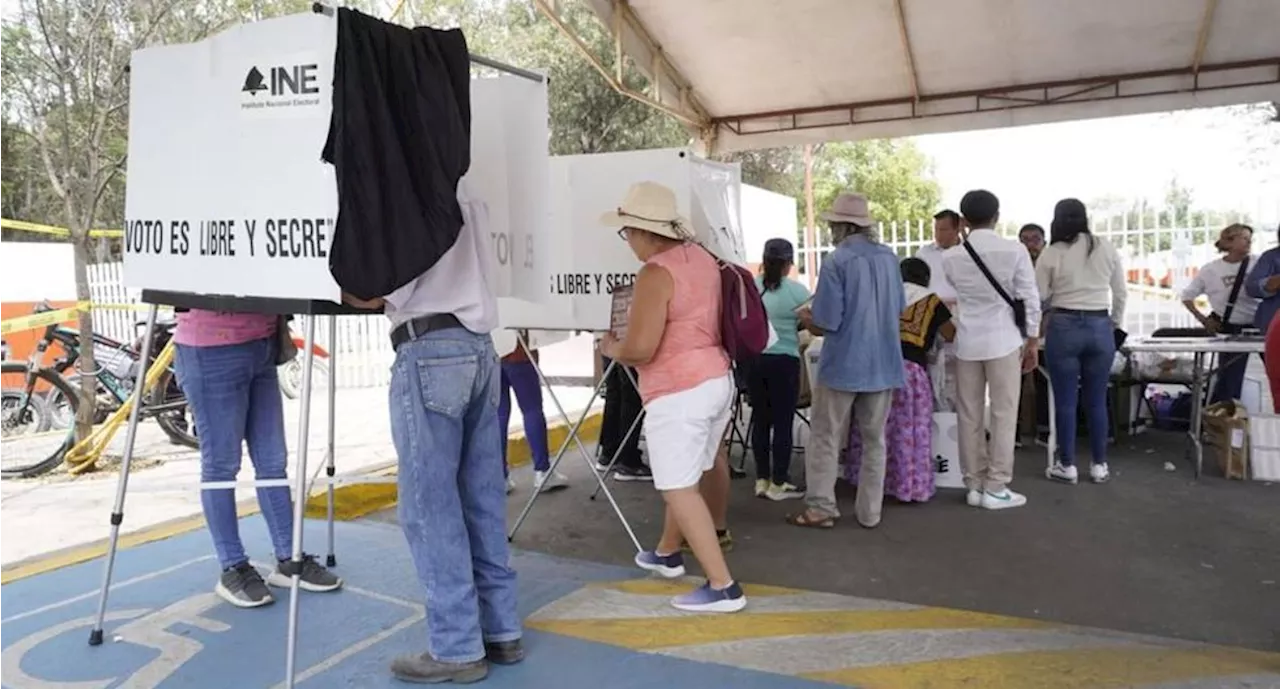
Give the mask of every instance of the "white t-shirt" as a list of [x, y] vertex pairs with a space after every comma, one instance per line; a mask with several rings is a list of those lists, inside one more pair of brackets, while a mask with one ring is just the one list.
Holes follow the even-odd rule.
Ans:
[[[1204, 265], [1180, 295], [1183, 301], [1193, 300], [1202, 295], [1207, 297], [1213, 312], [1221, 316], [1225, 311], [1230, 294], [1240, 267], [1240, 263], [1228, 263], [1223, 257]], [[1258, 305], [1258, 300], [1248, 295], [1242, 283], [1230, 320], [1230, 324], [1251, 325]], [[1247, 270], [1257, 264], [1258, 256], [1249, 256]]]
[[934, 243], [921, 247], [918, 251], [916, 257], [924, 261], [929, 265], [931, 273], [928, 289], [934, 292], [939, 298], [950, 306], [954, 306], [957, 299], [956, 289], [949, 282], [943, 268], [943, 256], [946, 250]]

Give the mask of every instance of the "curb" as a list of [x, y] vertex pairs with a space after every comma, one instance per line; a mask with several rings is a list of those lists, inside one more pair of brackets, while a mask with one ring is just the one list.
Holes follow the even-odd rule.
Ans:
[[[337, 486], [334, 491], [334, 513], [336, 521], [350, 521], [393, 506], [398, 502], [398, 490], [396, 484], [357, 484]], [[532, 460], [531, 450], [522, 432], [509, 435], [507, 448], [508, 466], [513, 469], [528, 465]], [[602, 412], [597, 411], [588, 415], [581, 426], [578, 436], [585, 445], [597, 442], [601, 426]], [[305, 508], [305, 517], [315, 519], [327, 518], [327, 492], [322, 491], [311, 494]], [[569, 425], [561, 422], [548, 428], [548, 445], [553, 455], [568, 438]], [[397, 469], [393, 467], [372, 473], [378, 476], [397, 476]], [[566, 457], [578, 450], [573, 445], [566, 449]]]
[[[36, 556], [7, 565], [0, 572], [0, 584], [7, 584], [55, 570], [100, 558], [107, 553], [108, 539], [103, 539]], [[349, 521], [395, 505], [397, 501], [397, 490], [395, 484], [358, 484], [335, 487], [335, 520]], [[129, 533], [120, 534], [119, 551], [206, 528], [201, 513], [170, 520]], [[522, 432], [508, 437], [508, 463], [514, 469], [531, 463], [531, 452]], [[579, 436], [584, 444], [597, 442], [603, 413], [596, 411], [588, 415], [581, 427]], [[310, 496], [305, 507], [305, 517], [324, 519], [327, 514], [327, 494], [322, 490]], [[548, 444], [554, 454], [567, 439], [569, 426], [562, 422], [548, 428]], [[243, 518], [260, 512], [255, 498], [250, 498], [237, 503], [238, 517]], [[393, 467], [370, 472], [374, 475], [395, 476], [397, 470]], [[572, 445], [566, 451], [566, 456], [577, 451]]]

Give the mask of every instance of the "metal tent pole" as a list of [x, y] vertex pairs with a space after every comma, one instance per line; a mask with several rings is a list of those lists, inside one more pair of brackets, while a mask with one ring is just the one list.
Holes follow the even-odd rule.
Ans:
[[96, 617], [88, 642], [92, 647], [103, 643], [103, 626], [114, 565], [118, 547], [120, 529], [123, 519], [123, 510], [139, 421], [146, 378], [150, 363], [154, 332], [158, 311], [158, 304], [150, 304], [140, 354], [140, 361], [134, 387], [124, 449], [113, 510], [110, 516], [110, 535]]

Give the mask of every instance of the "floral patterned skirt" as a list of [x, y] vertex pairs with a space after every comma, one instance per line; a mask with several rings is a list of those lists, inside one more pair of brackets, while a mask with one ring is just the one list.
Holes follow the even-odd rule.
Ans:
[[[885, 426], [886, 468], [884, 494], [905, 502], [925, 502], [936, 493], [932, 457], [932, 435], [933, 391], [926, 368], [908, 360], [904, 364], [906, 383], [903, 388], [895, 390]], [[848, 455], [841, 467], [841, 475], [849, 482], [856, 485], [861, 464], [862, 442], [856, 423], [851, 423]]]

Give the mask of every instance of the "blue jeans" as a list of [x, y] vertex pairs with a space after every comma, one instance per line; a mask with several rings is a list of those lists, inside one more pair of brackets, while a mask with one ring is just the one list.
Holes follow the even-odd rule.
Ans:
[[522, 636], [517, 606], [516, 574], [509, 565], [509, 548], [505, 533], [506, 498], [501, 446], [505, 440], [498, 427], [499, 363], [490, 337], [455, 328], [430, 332], [399, 346], [393, 366], [389, 397], [391, 430], [399, 461], [399, 493], [398, 514], [426, 600], [429, 654], [440, 662], [472, 662], [485, 657], [483, 642], [512, 641]]
[[1045, 356], [1054, 395], [1057, 436], [1062, 463], [1066, 466], [1074, 465], [1077, 435], [1077, 404], [1083, 390], [1092, 459], [1095, 464], [1106, 462], [1106, 448], [1108, 435], [1107, 386], [1115, 352], [1114, 327], [1109, 317], [1103, 313], [1093, 314], [1067, 313], [1055, 311], [1050, 313], [1045, 346]]
[[538, 374], [532, 361], [501, 363], [501, 386], [498, 410], [504, 473], [507, 474], [507, 435], [511, 411], [510, 394], [513, 390], [523, 418], [523, 429], [531, 451], [534, 466], [537, 471], [548, 471], [550, 467], [547, 430], [541, 394], [541, 386]]
[[[287, 454], [282, 405], [275, 360], [277, 345], [273, 337], [241, 344], [203, 347], [176, 345], [176, 376], [194, 416], [201, 454], [201, 481], [235, 481], [242, 462], [242, 445], [247, 443], [256, 479], [286, 479]], [[248, 561], [239, 534], [234, 488], [201, 491], [201, 503], [220, 564], [225, 569]], [[278, 559], [288, 559], [292, 553], [292, 511], [290, 488], [282, 487], [257, 488], [257, 496]]]

